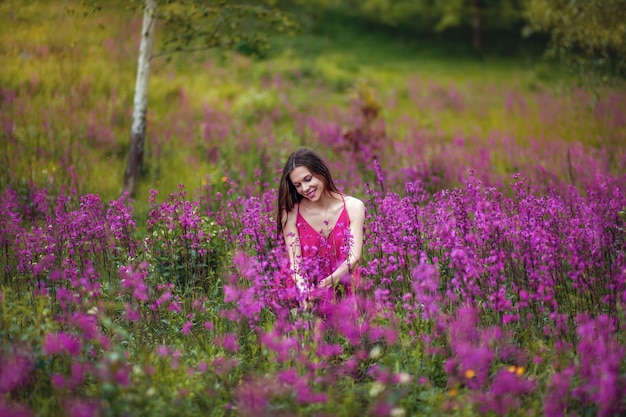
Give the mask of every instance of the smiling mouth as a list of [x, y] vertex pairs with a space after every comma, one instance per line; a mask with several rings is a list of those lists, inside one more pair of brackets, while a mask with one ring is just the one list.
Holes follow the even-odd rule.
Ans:
[[316, 190], [312, 190], [314, 191], [311, 191], [307, 193], [306, 194], [307, 197], [309, 198], [313, 196], [315, 194]]

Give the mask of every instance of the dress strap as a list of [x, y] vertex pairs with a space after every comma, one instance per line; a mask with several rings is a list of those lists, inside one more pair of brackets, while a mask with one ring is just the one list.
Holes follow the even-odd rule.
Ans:
[[342, 212], [346, 211], [346, 216], [347, 214], [347, 209], [344, 196], [343, 194], [340, 194], [343, 202], [343, 208]]

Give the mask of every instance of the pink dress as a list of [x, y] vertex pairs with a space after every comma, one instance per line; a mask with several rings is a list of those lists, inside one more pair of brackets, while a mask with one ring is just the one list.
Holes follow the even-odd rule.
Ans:
[[[300, 265], [301, 275], [307, 279], [310, 286], [315, 286], [318, 282], [327, 277], [337, 269], [341, 264], [345, 262], [350, 253], [351, 234], [350, 229], [350, 219], [344, 202], [344, 206], [336, 223], [329, 232], [327, 237], [312, 227], [300, 213], [298, 204], [296, 223], [302, 255]], [[358, 285], [360, 273], [359, 268], [342, 277], [333, 277], [341, 283], [333, 290], [329, 288], [326, 298], [333, 299], [352, 294], [354, 286]]]

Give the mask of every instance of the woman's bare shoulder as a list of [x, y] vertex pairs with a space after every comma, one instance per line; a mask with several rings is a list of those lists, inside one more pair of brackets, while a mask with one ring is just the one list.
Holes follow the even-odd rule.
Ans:
[[291, 211], [289, 211], [289, 212], [285, 209], [284, 208], [281, 214], [281, 220], [284, 226], [282, 227], [285, 229], [291, 228], [295, 227], [296, 221], [296, 217], [298, 210], [298, 203], [296, 203]]
[[344, 197], [346, 204], [346, 205], [363, 206], [364, 206], [364, 203], [359, 199], [353, 196], [347, 195], [344, 196]]
[[355, 213], [353, 214], [358, 214], [363, 213], [363, 215], [365, 211], [365, 207], [363, 202], [359, 199], [355, 197], [351, 196], [344, 196], [346, 207], [346, 208], [350, 214]]

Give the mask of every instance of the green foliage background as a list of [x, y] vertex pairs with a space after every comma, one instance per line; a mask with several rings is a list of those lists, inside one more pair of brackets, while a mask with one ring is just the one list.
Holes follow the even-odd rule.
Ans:
[[[283, 105], [311, 115], [335, 107], [347, 110], [365, 89], [382, 105], [381, 115], [393, 140], [402, 140], [407, 131], [400, 120], [408, 115], [426, 132], [448, 142], [458, 135], [486, 136], [490, 131], [509, 132], [520, 141], [539, 137], [617, 145], [624, 134], [589, 116], [587, 105], [594, 106], [592, 100], [580, 102], [564, 94], [572, 89], [574, 80], [556, 63], [542, 60], [545, 40], [541, 37], [522, 38], [521, 5], [515, 2], [482, 3], [486, 13], [485, 24], [484, 49], [479, 55], [472, 47], [468, 16], [476, 11], [465, 2], [320, 0], [311, 2], [268, 2], [291, 12], [303, 26], [296, 36], [273, 36], [269, 49], [261, 51], [241, 49], [237, 52], [215, 49], [207, 52], [174, 54], [153, 59], [150, 86], [146, 164], [137, 199], [140, 213], [146, 213], [148, 189], [159, 188], [164, 196], [184, 183], [189, 189], [224, 178], [252, 178], [255, 167], [265, 166], [264, 179], [273, 180], [273, 173], [290, 148], [315, 140], [295, 130], [293, 120], [283, 116], [259, 132], [258, 121]], [[32, 183], [58, 188], [72, 184], [81, 192], [96, 192], [106, 200], [118, 196], [128, 147], [140, 19], [137, 3], [80, 1], [62, 3], [33, 1], [25, 2], [4, 1], [0, 5], [2, 29], [0, 40], [2, 59], [0, 84], [16, 98], [3, 104], [4, 134], [1, 186], [27, 187]], [[207, 109], [229, 115], [234, 123], [219, 141], [221, 153], [218, 162], [197, 157], [208, 149], [202, 137]], [[564, 112], [562, 123], [546, 123], [531, 116], [541, 111], [538, 96], [550, 93]], [[412, 94], [437, 96], [444, 101], [457, 94], [464, 102], [463, 110], [450, 105], [416, 107]], [[507, 92], [524, 95], [530, 114], [521, 116], [505, 110]], [[252, 152], [243, 152], [235, 145], [242, 136], [266, 138], [250, 144]], [[276, 78], [294, 85], [282, 91], [263, 87]], [[164, 25], [157, 30], [157, 51], [166, 36], [172, 35]], [[419, 84], [424, 91], [412, 92], [411, 85]]]

